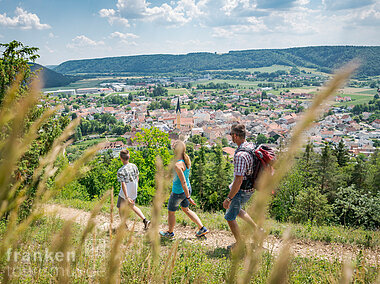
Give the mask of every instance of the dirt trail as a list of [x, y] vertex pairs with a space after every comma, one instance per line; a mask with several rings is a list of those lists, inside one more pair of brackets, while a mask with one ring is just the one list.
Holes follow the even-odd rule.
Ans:
[[[305, 257], [314, 257], [331, 261], [338, 260], [354, 260], [359, 253], [361, 248], [353, 245], [339, 244], [332, 243], [330, 244], [316, 241], [298, 240], [291, 241], [291, 250], [294, 255]], [[180, 225], [176, 225], [175, 229], [176, 239], [181, 239], [188, 242], [200, 243], [211, 248], [225, 248], [234, 242], [233, 234], [229, 231], [217, 230], [210, 231], [207, 236], [207, 240], [200, 241], [196, 238], [194, 229]], [[90, 217], [90, 212], [86, 211], [62, 206], [55, 204], [45, 204], [44, 209], [46, 214], [54, 214], [64, 220], [72, 220], [85, 227]], [[379, 265], [380, 259], [380, 248], [374, 249], [363, 249], [362, 251], [367, 263], [374, 265]], [[264, 248], [276, 254], [281, 247], [282, 240], [273, 236], [269, 236], [264, 243]], [[110, 220], [109, 214], [100, 214], [96, 216], [95, 222], [97, 229], [106, 231], [109, 230]], [[135, 223], [135, 235], [141, 235], [145, 233], [142, 222]], [[118, 227], [120, 220], [116, 213], [115, 215], [113, 227]], [[167, 225], [161, 225], [159, 229], [163, 230], [167, 229]], [[127, 226], [131, 227], [134, 222], [130, 221]]]

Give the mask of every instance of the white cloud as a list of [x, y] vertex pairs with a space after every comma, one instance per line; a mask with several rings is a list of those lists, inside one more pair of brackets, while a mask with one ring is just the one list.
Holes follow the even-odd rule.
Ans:
[[50, 37], [48, 38], [57, 38], [59, 37], [54, 34], [55, 33], [50, 32], [48, 36]]
[[50, 25], [41, 23], [39, 18], [36, 14], [30, 13], [19, 7], [17, 7], [15, 11], [15, 16], [13, 17], [8, 17], [6, 13], [2, 14], [0, 14], [0, 25], [2, 26], [14, 28], [27, 29], [39, 29], [37, 30], [47, 29], [51, 28]]
[[195, 0], [180, 0], [176, 2], [164, 3], [160, 6], [153, 6], [145, 0], [118, 0], [116, 6], [117, 10], [111, 9], [103, 9], [98, 12], [100, 16], [108, 19], [111, 24], [116, 21], [120, 21], [124, 20], [129, 23], [130, 20], [137, 20], [155, 22], [167, 25], [182, 25], [188, 23], [193, 19], [206, 14], [203, 10], [209, 0], [201, 0], [196, 3]]
[[268, 32], [269, 28], [264, 24], [263, 20], [256, 17], [250, 17], [246, 19], [247, 24], [233, 25], [229, 25], [228, 28], [224, 28], [218, 27], [213, 28], [213, 32], [212, 36], [214, 37], [223, 38], [230, 38], [243, 34], [251, 34]]
[[56, 51], [52, 49], [48, 46], [46, 45], [45, 45], [45, 49], [50, 53], [54, 53]]
[[83, 35], [79, 35], [81, 36], [77, 36], [71, 40], [71, 43], [67, 44], [67, 47], [72, 49], [75, 48], [94, 47], [100, 46], [104, 46], [105, 43], [102, 41], [95, 41]]
[[101, 9], [99, 12], [100, 17], [107, 18], [109, 23], [111, 24], [111, 25], [115, 23], [119, 23], [126, 27], [129, 27], [130, 25], [128, 19], [122, 17], [118, 15], [116, 15], [116, 11], [113, 9]]
[[231, 38], [235, 35], [234, 34], [231, 30], [228, 30], [224, 28], [218, 27], [214, 27], [213, 30], [212, 37], [219, 38]]
[[132, 33], [123, 33], [116, 31], [117, 32], [113, 32], [110, 36], [112, 38], [118, 38], [126, 40], [126, 39], [131, 38], [138, 38], [140, 37]]

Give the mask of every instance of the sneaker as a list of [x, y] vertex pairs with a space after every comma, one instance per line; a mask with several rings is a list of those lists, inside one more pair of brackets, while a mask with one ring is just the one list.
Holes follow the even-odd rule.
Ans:
[[230, 251], [232, 250], [237, 246], [236, 243], [234, 243], [232, 244], [227, 246], [227, 250]]
[[149, 227], [151, 223], [152, 222], [146, 219], [143, 220], [144, 226], [144, 230], [147, 230]]
[[165, 232], [161, 231], [159, 233], [162, 237], [170, 239], [174, 238], [174, 232], [167, 232], [169, 231]]
[[197, 237], [200, 237], [208, 233], [209, 232], [206, 227], [203, 226], [196, 234]]

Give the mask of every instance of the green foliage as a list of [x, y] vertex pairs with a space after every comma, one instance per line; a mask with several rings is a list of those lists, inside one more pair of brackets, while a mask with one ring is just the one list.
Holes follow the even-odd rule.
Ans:
[[192, 136], [188, 139], [188, 141], [193, 143], [197, 145], [204, 144], [207, 140], [207, 138], [202, 136], [198, 134], [196, 134]]
[[268, 142], [268, 141], [267, 137], [263, 134], [262, 135], [261, 133], [257, 135], [256, 142], [257, 145], [264, 144]]
[[332, 207], [328, 203], [326, 196], [320, 193], [318, 188], [313, 188], [309, 187], [300, 192], [300, 193], [296, 198], [295, 206], [293, 209], [292, 219], [297, 222], [301, 222], [304, 223], [309, 221], [312, 223], [320, 224], [324, 223], [332, 218]]
[[206, 150], [204, 146], [201, 147], [193, 163], [191, 170], [191, 182], [194, 195], [199, 199], [202, 209], [210, 211], [211, 210], [222, 210], [222, 203], [229, 191], [228, 186], [232, 178], [232, 170], [233, 166], [223, 155], [221, 144], [216, 144], [210, 153], [206, 154]]
[[358, 71], [358, 76], [374, 76], [380, 74], [378, 62], [380, 47], [376, 46], [369, 47], [341, 46], [317, 46], [315, 47], [307, 47], [271, 50], [269, 49], [253, 50], [233, 51], [223, 54], [205, 53], [191, 53], [184, 55], [167, 55], [163, 54], [119, 57], [97, 59], [75, 60], [65, 62], [56, 67], [54, 70], [65, 74], [82, 73], [123, 73], [127, 72], [143, 74], [178, 72], [190, 72], [208, 70], [225, 70], [239, 68], [247, 68], [269, 66], [275, 65], [298, 66], [313, 68], [318, 68], [324, 72], [330, 72], [351, 60], [358, 57], [363, 60], [363, 64]]
[[334, 204], [334, 209], [342, 224], [352, 226], [363, 226], [367, 228], [378, 228], [380, 224], [380, 194], [375, 195], [371, 195], [367, 193], [362, 193], [356, 189], [355, 184], [345, 188], [339, 188]]
[[168, 90], [160, 85], [156, 86], [155, 86], [153, 90], [152, 95], [154, 97], [158, 97], [167, 96], [168, 94]]
[[82, 135], [97, 134], [110, 133], [114, 134], [121, 135], [131, 130], [131, 125], [126, 125], [122, 122], [117, 121], [114, 115], [107, 113], [103, 113], [101, 114], [95, 114], [93, 120], [87, 119], [81, 119], [80, 127]]
[[292, 215], [292, 210], [296, 204], [296, 199], [298, 195], [304, 188], [303, 182], [305, 178], [300, 170], [295, 167], [283, 181], [280, 185], [271, 203], [271, 213], [273, 217], [277, 220], [284, 222], [289, 220]]
[[155, 191], [156, 158], [158, 155], [162, 159], [164, 166], [168, 165], [172, 156], [169, 152], [170, 144], [169, 135], [159, 130], [158, 128], [153, 127], [149, 129], [142, 129], [142, 133], [137, 133], [133, 141], [138, 143], [139, 147], [139, 150], [130, 150], [130, 161], [137, 165], [140, 173], [139, 178], [139, 186], [140, 190], [138, 194], [138, 200], [140, 200], [139, 194], [142, 194], [141, 201], [145, 204], [151, 201]]
[[34, 62], [40, 56], [36, 53], [39, 49], [35, 47], [24, 46], [21, 42], [15, 40], [7, 44], [0, 43], [0, 48], [4, 48], [2, 55], [0, 58], [0, 105], [2, 102], [5, 94], [8, 88], [13, 82], [15, 79], [17, 74], [23, 75], [22, 85], [20, 88], [21, 93], [25, 91], [25, 87], [28, 82], [31, 72], [28, 62]]

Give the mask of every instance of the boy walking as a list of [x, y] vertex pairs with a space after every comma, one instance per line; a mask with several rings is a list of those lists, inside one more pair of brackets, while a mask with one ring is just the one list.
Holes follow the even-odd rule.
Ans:
[[123, 165], [117, 172], [117, 180], [121, 183], [121, 187], [118, 198], [117, 205], [119, 209], [119, 215], [121, 216], [122, 212], [122, 208], [127, 205], [143, 220], [145, 230], [149, 228], [150, 222], [145, 217], [141, 210], [135, 205], [135, 201], [137, 197], [137, 192], [139, 177], [139, 172], [137, 166], [134, 164], [129, 162], [130, 156], [129, 152], [126, 148], [120, 152], [120, 158], [123, 164]]

